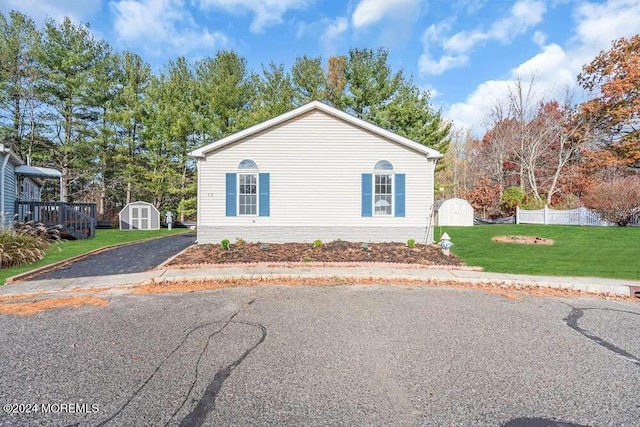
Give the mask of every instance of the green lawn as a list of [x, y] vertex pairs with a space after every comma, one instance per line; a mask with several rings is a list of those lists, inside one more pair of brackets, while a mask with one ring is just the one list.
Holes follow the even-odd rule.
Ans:
[[129, 242], [137, 241], [190, 231], [187, 229], [175, 229], [169, 230], [165, 229], [145, 231], [134, 231], [104, 230], [98, 229], [94, 239], [79, 240], [73, 241], [65, 241], [51, 245], [43, 259], [33, 264], [23, 265], [0, 270], [0, 285], [4, 284], [7, 278], [12, 276], [79, 255], [93, 250], [112, 245]]
[[[588, 276], [640, 280], [640, 227], [593, 227], [526, 225], [480, 225], [471, 227], [436, 227], [435, 232], [436, 241], [445, 230], [450, 236], [454, 244], [452, 251], [469, 265], [483, 267], [485, 271], [527, 274], [571, 276]], [[497, 243], [491, 241], [492, 237], [501, 235], [529, 235], [552, 239], [556, 242], [552, 246]]]

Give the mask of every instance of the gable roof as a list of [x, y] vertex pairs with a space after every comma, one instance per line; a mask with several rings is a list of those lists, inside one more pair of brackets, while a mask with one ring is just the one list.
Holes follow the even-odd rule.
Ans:
[[439, 158], [443, 155], [433, 149], [358, 118], [333, 107], [318, 101], [313, 101], [274, 118], [260, 123], [211, 143], [204, 146], [189, 153], [189, 156], [203, 158], [208, 153], [222, 147], [242, 139], [253, 135], [314, 110], [320, 111], [382, 137], [397, 143], [415, 151], [425, 154], [430, 158]]

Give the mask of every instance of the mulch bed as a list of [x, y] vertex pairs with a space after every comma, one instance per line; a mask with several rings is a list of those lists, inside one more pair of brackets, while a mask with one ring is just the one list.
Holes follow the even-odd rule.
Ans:
[[203, 264], [266, 263], [381, 263], [451, 266], [463, 266], [464, 262], [454, 255], [447, 256], [443, 255], [438, 245], [417, 245], [412, 249], [401, 243], [369, 243], [364, 248], [362, 243], [339, 241], [333, 241], [316, 248], [311, 243], [298, 243], [266, 244], [252, 243], [232, 244], [228, 250], [223, 249], [220, 245], [207, 244], [197, 245], [188, 249], [169, 262], [166, 266], [173, 267]]

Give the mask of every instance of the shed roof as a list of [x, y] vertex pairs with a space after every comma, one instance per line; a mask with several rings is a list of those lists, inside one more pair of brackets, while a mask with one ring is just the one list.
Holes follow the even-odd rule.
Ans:
[[448, 198], [446, 199], [442, 199], [435, 202], [434, 207], [434, 211], [438, 211], [443, 205], [448, 203], [449, 202], [458, 201], [463, 202], [471, 207], [471, 205], [467, 200], [459, 198]]
[[415, 151], [425, 154], [430, 158], [439, 158], [443, 155], [435, 150], [417, 142], [401, 136], [328, 105], [318, 101], [314, 101], [271, 119], [260, 123], [216, 141], [202, 147], [191, 152], [190, 156], [203, 158], [209, 153], [224, 146], [253, 135], [314, 110], [321, 111], [335, 118], [347, 122], [360, 128], [397, 143]]
[[119, 215], [121, 215], [123, 211], [132, 205], [137, 205], [142, 204], [150, 206], [157, 212], [159, 213], [159, 210], [151, 203], [143, 201], [136, 201], [128, 203], [120, 210]]

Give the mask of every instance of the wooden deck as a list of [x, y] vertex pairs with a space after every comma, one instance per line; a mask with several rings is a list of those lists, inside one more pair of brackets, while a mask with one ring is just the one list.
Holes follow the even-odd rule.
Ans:
[[97, 220], [96, 204], [92, 203], [39, 202], [35, 201], [15, 201], [16, 221], [32, 221], [43, 223], [46, 227], [50, 227], [61, 224], [66, 232], [78, 239], [85, 239], [95, 237], [95, 231]]

